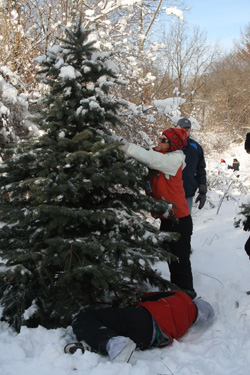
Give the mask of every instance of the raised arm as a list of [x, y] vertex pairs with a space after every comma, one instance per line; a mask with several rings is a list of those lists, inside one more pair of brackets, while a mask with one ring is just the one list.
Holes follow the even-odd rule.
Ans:
[[133, 144], [129, 143], [126, 151], [124, 150], [127, 155], [134, 158], [140, 162], [144, 164], [151, 169], [159, 170], [167, 176], [174, 176], [177, 172], [181, 165], [185, 168], [185, 156], [183, 152], [179, 150], [172, 152], [163, 154], [159, 152], [152, 150], [147, 150], [140, 146]]

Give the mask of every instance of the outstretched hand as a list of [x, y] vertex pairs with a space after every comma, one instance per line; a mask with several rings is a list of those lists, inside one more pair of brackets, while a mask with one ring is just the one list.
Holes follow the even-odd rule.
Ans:
[[106, 140], [110, 143], [114, 143], [119, 144], [118, 147], [120, 151], [126, 152], [129, 146], [129, 142], [122, 137], [117, 135], [113, 133], [111, 136], [106, 137]]

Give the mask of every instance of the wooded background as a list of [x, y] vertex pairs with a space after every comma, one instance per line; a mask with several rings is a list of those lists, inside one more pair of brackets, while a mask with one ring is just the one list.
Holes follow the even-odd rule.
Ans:
[[[117, 72], [126, 83], [113, 94], [129, 102], [129, 109], [121, 115], [128, 126], [125, 131], [127, 138], [138, 143], [142, 142], [141, 132], [145, 132], [152, 138], [164, 128], [173, 125], [175, 115], [195, 118], [201, 126], [199, 134], [205, 153], [221, 152], [231, 144], [242, 142], [250, 127], [249, 105], [250, 101], [250, 23], [242, 32], [242, 37], [228, 54], [218, 46], [209, 46], [205, 33], [197, 27], [191, 27], [185, 20], [188, 2], [180, 1], [149, 0], [105, 1], [90, 0], [86, 1], [44, 0], [21, 0], [17, 1], [3, 0], [0, 5], [0, 143], [3, 148], [7, 142], [16, 142], [19, 137], [30, 133], [37, 134], [37, 130], [30, 120], [30, 116], [35, 114], [37, 101], [43, 94], [45, 87], [37, 81], [35, 72], [38, 69], [33, 59], [45, 54], [49, 47], [60, 43], [57, 38], [63, 35], [64, 26], [70, 26], [77, 18], [82, 17], [82, 23], [85, 28], [92, 30], [91, 38], [97, 40], [97, 47], [102, 51], [112, 52], [112, 60], [117, 66]], [[160, 113], [155, 106], [155, 100], [163, 100], [167, 98], [185, 98], [185, 103], [170, 113]]]

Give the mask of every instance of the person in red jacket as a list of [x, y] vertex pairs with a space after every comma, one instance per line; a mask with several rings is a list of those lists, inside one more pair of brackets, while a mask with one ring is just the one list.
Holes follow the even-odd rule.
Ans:
[[162, 347], [171, 344], [174, 340], [184, 335], [193, 324], [208, 322], [214, 315], [214, 311], [211, 305], [207, 302], [199, 298], [192, 300], [186, 293], [176, 290], [162, 292], [154, 292], [146, 294], [136, 306], [132, 306], [121, 308], [108, 308], [97, 310], [78, 313], [72, 323], [73, 330], [79, 342], [67, 344], [64, 349], [65, 353], [73, 354], [78, 348], [84, 353], [85, 350], [92, 350], [104, 355], [108, 354], [113, 362], [128, 362], [132, 354], [136, 347], [141, 350], [144, 350], [155, 347]]
[[178, 258], [178, 261], [172, 261], [169, 265], [171, 282], [188, 293], [191, 297], [195, 298], [196, 294], [193, 285], [193, 279], [190, 259], [191, 251], [191, 237], [193, 230], [193, 223], [185, 196], [182, 177], [182, 171], [185, 166], [185, 156], [182, 149], [187, 143], [187, 135], [185, 130], [181, 128], [167, 128], [158, 139], [158, 145], [152, 149], [146, 150], [142, 147], [128, 142], [120, 137], [115, 140], [121, 142], [119, 149], [124, 152], [127, 156], [132, 157], [145, 165], [149, 168], [149, 180], [147, 186], [149, 194], [157, 200], [165, 200], [172, 203], [172, 213], [176, 216], [178, 220], [173, 220], [173, 216], [167, 214], [160, 217], [161, 222], [160, 227], [160, 231], [169, 232], [174, 232], [180, 235], [178, 241], [167, 241], [167, 249]]

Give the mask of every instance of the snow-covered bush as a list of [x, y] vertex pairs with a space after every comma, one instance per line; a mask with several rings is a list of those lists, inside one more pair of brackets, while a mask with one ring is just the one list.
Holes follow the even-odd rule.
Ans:
[[35, 135], [39, 134], [37, 126], [32, 123], [29, 108], [28, 96], [23, 92], [25, 88], [19, 77], [8, 68], [4, 66], [0, 66], [0, 146], [3, 147], [8, 143], [13, 142], [17, 142], [21, 136], [26, 136], [30, 134]]

